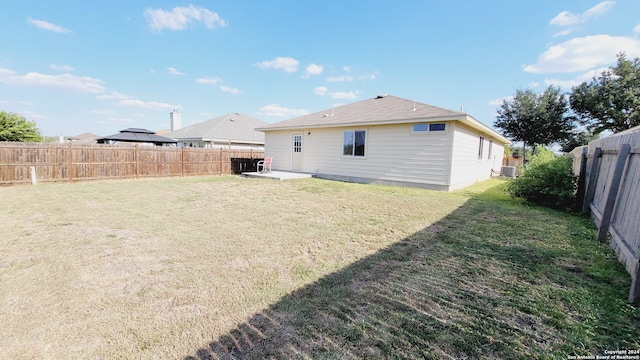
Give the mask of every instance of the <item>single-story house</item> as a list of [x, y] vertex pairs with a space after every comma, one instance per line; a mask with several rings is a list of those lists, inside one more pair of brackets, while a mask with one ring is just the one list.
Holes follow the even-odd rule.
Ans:
[[97, 139], [101, 138], [101, 136], [91, 133], [87, 132], [88, 133], [83, 133], [78, 135], [69, 137], [68, 139], [72, 144], [77, 145], [86, 145], [95, 144], [97, 143]]
[[97, 139], [97, 144], [140, 144], [145, 145], [168, 146], [176, 146], [176, 141], [169, 138], [157, 135], [152, 131], [146, 129], [134, 128], [127, 128], [129, 129], [122, 130], [117, 134], [111, 135], [103, 138]]
[[449, 191], [467, 186], [500, 173], [505, 145], [510, 143], [506, 138], [466, 113], [449, 110], [393, 96], [381, 95], [374, 98], [256, 128], [265, 132], [265, 156], [273, 156], [272, 170], [308, 172], [317, 177], [346, 181], [410, 186]]
[[255, 130], [255, 128], [267, 125], [267, 123], [253, 117], [244, 114], [236, 113], [231, 113], [223, 116], [204, 121], [169, 132], [164, 134], [164, 136], [174, 139], [178, 142], [178, 146], [190, 147], [209, 148], [249, 149], [261, 151], [264, 149], [264, 133]]

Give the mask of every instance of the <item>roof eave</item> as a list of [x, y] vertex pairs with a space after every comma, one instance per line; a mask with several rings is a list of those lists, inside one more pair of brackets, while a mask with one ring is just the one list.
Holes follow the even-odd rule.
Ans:
[[255, 130], [265, 132], [265, 131], [288, 130], [294, 130], [307, 129], [320, 128], [343, 127], [361, 126], [382, 125], [390, 125], [406, 123], [411, 123], [421, 121], [427, 122], [436, 121], [445, 121], [460, 120], [466, 116], [465, 114], [457, 114], [455, 115], [444, 116], [426, 117], [406, 118], [400, 119], [365, 121], [346, 122], [337, 124], [313, 124], [294, 126], [263, 127], [259, 128], [255, 128]]
[[322, 128], [345, 127], [383, 125], [391, 125], [407, 123], [422, 122], [445, 121], [459, 121], [479, 131], [490, 135], [500, 141], [510, 145], [510, 141], [492, 129], [471, 116], [467, 114], [456, 114], [456, 115], [429, 117], [423, 117], [400, 119], [380, 121], [372, 121], [362, 122], [358, 121], [349, 123], [331, 124], [320, 124], [293, 126], [265, 127], [254, 129], [263, 132], [274, 131], [291, 130], [314, 129]]

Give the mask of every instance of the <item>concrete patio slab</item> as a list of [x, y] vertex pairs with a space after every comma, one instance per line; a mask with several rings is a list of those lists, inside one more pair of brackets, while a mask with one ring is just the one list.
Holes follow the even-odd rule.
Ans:
[[241, 173], [242, 176], [256, 178], [266, 178], [276, 180], [303, 179], [301, 178], [310, 178], [314, 175], [310, 174], [293, 172], [277, 171], [273, 171], [269, 172], [245, 172]]

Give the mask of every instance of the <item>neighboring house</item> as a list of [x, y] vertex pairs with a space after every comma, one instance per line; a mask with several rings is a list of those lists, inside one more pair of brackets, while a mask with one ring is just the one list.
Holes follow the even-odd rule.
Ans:
[[387, 95], [382, 96], [260, 127], [256, 130], [265, 131], [265, 156], [273, 156], [272, 170], [298, 171], [313, 174], [317, 177], [356, 182], [411, 186], [448, 191], [464, 187], [489, 178], [493, 172], [500, 173], [505, 144], [510, 144], [507, 139], [467, 114]]
[[247, 115], [236, 113], [232, 113], [226, 115], [181, 128], [164, 134], [164, 136], [174, 139], [178, 142], [178, 146], [208, 148], [219, 148], [264, 150], [264, 133], [255, 130], [256, 127], [265, 126], [267, 123]]
[[120, 131], [120, 133], [105, 137], [97, 140], [98, 144], [138, 144], [145, 145], [168, 146], [176, 146], [176, 141], [170, 138], [157, 135], [152, 131], [146, 129], [134, 128], [128, 128]]
[[72, 144], [77, 145], [86, 145], [95, 144], [97, 143], [97, 139], [101, 138], [101, 136], [91, 133], [87, 132], [88, 133], [84, 133], [74, 136], [68, 138], [68, 139]]

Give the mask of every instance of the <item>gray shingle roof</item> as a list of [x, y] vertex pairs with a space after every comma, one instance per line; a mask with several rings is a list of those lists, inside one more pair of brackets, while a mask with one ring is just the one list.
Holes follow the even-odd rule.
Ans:
[[417, 102], [393, 96], [385, 95], [349, 104], [280, 122], [261, 127], [259, 130], [266, 130], [286, 128], [339, 126], [356, 125], [366, 123], [384, 123], [392, 121], [397, 121], [418, 119], [466, 117], [467, 114]]
[[109, 141], [130, 142], [142, 142], [158, 144], [172, 143], [176, 144], [176, 141], [172, 139], [160, 136], [154, 134], [154, 132], [146, 129], [134, 128], [127, 128], [129, 129], [122, 130], [117, 134], [112, 135], [99, 139], [97, 139], [98, 143], [105, 143]]
[[303, 116], [260, 127], [256, 130], [263, 131], [294, 129], [327, 127], [354, 126], [412, 122], [417, 121], [439, 121], [458, 120], [505, 143], [510, 143], [507, 139], [469, 115], [468, 114], [388, 95], [381, 95], [376, 97]]
[[179, 140], [183, 139], [207, 141], [216, 140], [228, 140], [242, 142], [264, 143], [264, 133], [255, 130], [256, 127], [261, 127], [268, 124], [260, 120], [244, 114], [232, 113], [223, 116], [204, 121], [164, 134], [167, 137]]

